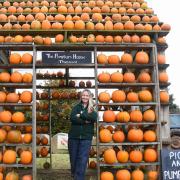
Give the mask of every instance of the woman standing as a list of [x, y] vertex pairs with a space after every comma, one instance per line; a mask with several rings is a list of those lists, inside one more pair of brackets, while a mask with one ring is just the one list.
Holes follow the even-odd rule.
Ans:
[[71, 174], [73, 178], [74, 176], [74, 180], [85, 180], [85, 175], [91, 144], [92, 139], [94, 132], [94, 123], [96, 122], [97, 118], [97, 113], [93, 107], [92, 93], [88, 90], [83, 90], [81, 94], [81, 101], [77, 105], [73, 107], [71, 114], [70, 121], [71, 119], [71, 127], [68, 136], [68, 147], [70, 158], [71, 170]]

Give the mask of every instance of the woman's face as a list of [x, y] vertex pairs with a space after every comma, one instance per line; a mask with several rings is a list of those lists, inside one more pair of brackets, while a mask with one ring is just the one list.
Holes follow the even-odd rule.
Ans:
[[81, 98], [82, 102], [83, 103], [87, 104], [89, 101], [90, 96], [87, 91], [84, 91], [82, 94]]

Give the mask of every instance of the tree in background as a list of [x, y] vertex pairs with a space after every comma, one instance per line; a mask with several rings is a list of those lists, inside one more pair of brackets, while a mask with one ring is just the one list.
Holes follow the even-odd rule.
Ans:
[[170, 95], [169, 104], [169, 109], [170, 113], [180, 113], [180, 109], [178, 105], [174, 103], [175, 97], [174, 99], [173, 94]]

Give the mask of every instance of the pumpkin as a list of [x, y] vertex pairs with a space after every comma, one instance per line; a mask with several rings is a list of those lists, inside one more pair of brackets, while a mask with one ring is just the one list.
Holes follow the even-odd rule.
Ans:
[[98, 100], [102, 103], [108, 103], [109, 102], [111, 98], [109, 93], [107, 92], [101, 92], [100, 94], [99, 92]]
[[135, 62], [138, 64], [147, 64], [149, 61], [149, 57], [147, 53], [143, 51], [140, 51], [136, 53], [135, 58]]
[[8, 83], [10, 80], [10, 74], [7, 72], [1, 72], [0, 75], [0, 82], [3, 82]]
[[109, 36], [105, 36], [105, 42], [109, 43], [113, 43], [113, 36], [107, 35]]
[[129, 156], [128, 152], [123, 150], [120, 150], [117, 154], [117, 158], [118, 162], [123, 163], [124, 163], [128, 162]]
[[45, 37], [43, 40], [44, 45], [51, 45], [52, 43], [52, 39], [49, 37]]
[[165, 24], [165, 23], [161, 25], [161, 30], [168, 31], [172, 30], [171, 29], [171, 26], [169, 24]]
[[12, 164], [16, 163], [16, 152], [13, 150], [6, 150], [3, 155], [3, 163], [8, 164]]
[[47, 148], [46, 147], [42, 147], [40, 150], [40, 153], [42, 157], [46, 157], [47, 156], [49, 152]]
[[140, 42], [143, 43], [151, 43], [151, 39], [149, 35], [142, 35], [140, 38]]
[[74, 29], [81, 30], [85, 29], [85, 24], [83, 20], [77, 20], [74, 25]]
[[26, 53], [22, 55], [21, 59], [22, 63], [27, 64], [31, 64], [33, 60], [33, 56], [31, 54], [27, 53]]
[[154, 149], [150, 148], [147, 148], [144, 152], [144, 161], [147, 162], [155, 162], [157, 159], [157, 153]]
[[139, 95], [135, 92], [129, 92], [127, 95], [127, 101], [130, 102], [138, 102], [139, 101], [138, 96]]
[[126, 43], [131, 43], [131, 36], [127, 34], [123, 36], [123, 42]]
[[116, 36], [114, 36], [114, 43], [122, 43], [122, 37], [118, 35]]
[[32, 134], [28, 133], [24, 134], [24, 135], [22, 139], [25, 144], [30, 144], [32, 141]]
[[98, 81], [101, 83], [107, 83], [111, 81], [110, 77], [111, 77], [109, 73], [103, 72], [99, 74], [98, 77]]
[[134, 73], [130, 72], [125, 72], [127, 73], [124, 73], [123, 77], [123, 81], [127, 83], [131, 83], [135, 82], [135, 77]]
[[139, 36], [135, 34], [136, 35], [131, 36], [131, 42], [134, 43], [140, 43], [140, 37]]
[[149, 109], [150, 110], [146, 110], [143, 114], [143, 120], [149, 122], [154, 122], [156, 117], [155, 116], [155, 112], [153, 110]]
[[144, 141], [148, 142], [152, 142], [156, 141], [156, 133], [155, 132], [151, 130], [147, 130], [146, 132], [145, 130], [143, 137]]
[[44, 136], [41, 138], [41, 144], [43, 145], [47, 145], [48, 143], [48, 138]]
[[4, 103], [6, 100], [6, 93], [2, 91], [0, 91], [0, 103]]
[[124, 132], [119, 130], [117, 131], [115, 131], [112, 137], [113, 141], [117, 143], [121, 143], [124, 142], [125, 138]]
[[142, 142], [143, 140], [143, 131], [140, 129], [130, 129], [128, 132], [128, 133], [127, 137], [128, 141], [133, 142]]
[[101, 172], [100, 179], [101, 180], [114, 180], [114, 177], [112, 173], [107, 171], [103, 171], [105, 172]]
[[17, 173], [13, 171], [12, 172], [8, 172], [6, 176], [5, 180], [19, 180], [19, 176], [18, 173]]
[[123, 102], [126, 100], [126, 95], [124, 91], [122, 90], [116, 90], [112, 92], [112, 98], [111, 98], [114, 103]]
[[130, 112], [130, 120], [133, 122], [142, 122], [143, 116], [141, 111], [139, 110], [134, 110]]
[[0, 129], [0, 143], [2, 143], [6, 140], [7, 134], [6, 130], [2, 129]]
[[31, 73], [25, 73], [24, 75], [23, 73], [22, 80], [24, 83], [32, 83], [32, 78], [33, 78]]
[[143, 83], [150, 83], [151, 82], [151, 78], [150, 74], [144, 71], [142, 71], [139, 75], [137, 79], [138, 79], [138, 82]]
[[120, 60], [119, 56], [117, 55], [110, 55], [108, 58], [108, 63], [111, 64], [119, 64]]
[[21, 112], [15, 112], [14, 114], [13, 112], [12, 118], [12, 122], [17, 123], [23, 123], [25, 121], [25, 117], [23, 113]]
[[24, 175], [22, 178], [22, 180], [32, 180], [32, 175]]
[[4, 173], [0, 172], [0, 180], [3, 180], [3, 174]]
[[59, 34], [55, 36], [55, 41], [56, 43], [60, 43], [63, 42], [64, 38], [65, 37], [61, 34]]
[[117, 72], [112, 73], [110, 77], [112, 83], [119, 83], [123, 82], [123, 77], [122, 72], [121, 74], [118, 70]]
[[34, 43], [37, 44], [42, 45], [44, 42], [42, 37], [38, 35], [34, 37]]
[[100, 142], [104, 143], [108, 143], [112, 141], [112, 135], [110, 131], [111, 130], [105, 129], [101, 129], [103, 130], [100, 130], [99, 134]]
[[19, 99], [19, 95], [15, 93], [8, 93], [8, 95], [6, 97], [6, 102], [11, 103], [18, 103]]
[[21, 83], [22, 81], [22, 74], [16, 71], [12, 73], [10, 78], [11, 82], [16, 83]]
[[114, 130], [114, 127], [110, 125], [105, 128], [108, 129], [112, 134]]
[[160, 72], [159, 73], [159, 82], [162, 83], [167, 83], [168, 81], [168, 74], [164, 71]]
[[108, 63], [107, 56], [103, 54], [99, 54], [97, 57], [97, 62], [100, 64], [107, 64]]
[[116, 120], [116, 116], [114, 112], [112, 110], [108, 110], [104, 112], [103, 115], [103, 121], [106, 122], [114, 122]]
[[129, 158], [131, 162], [136, 163], [140, 163], [143, 159], [143, 155], [141, 151], [139, 150], [134, 150], [129, 153]]
[[109, 149], [105, 150], [103, 157], [104, 155], [104, 159], [105, 163], [109, 164], [113, 164], [117, 162], [116, 154], [114, 150], [112, 149]]
[[95, 161], [90, 161], [89, 166], [89, 168], [94, 169], [96, 169], [97, 166]]
[[144, 174], [141, 170], [137, 169], [138, 170], [134, 170], [131, 175], [132, 180], [144, 180]]
[[23, 91], [20, 96], [20, 99], [22, 103], [30, 103], [32, 100], [32, 93], [29, 91]]
[[122, 170], [118, 170], [116, 173], [116, 180], [131, 180], [131, 175], [129, 171], [125, 169], [120, 169]]
[[148, 180], [158, 180], [158, 173], [159, 172], [155, 171], [152, 170], [148, 172], [147, 175]]
[[169, 95], [167, 91], [160, 91], [160, 102], [163, 103], [169, 103]]
[[160, 54], [160, 52], [157, 56], [158, 65], [159, 64], [165, 64], [166, 63], [166, 59], [164, 54]]
[[142, 90], [138, 93], [139, 99], [140, 101], [145, 102], [151, 102], [153, 99], [151, 92], [148, 90]]
[[22, 136], [20, 131], [18, 130], [10, 130], [7, 135], [7, 141], [10, 143], [21, 143], [22, 141]]
[[[3, 155], [1, 151], [0, 152], [0, 164], [2, 161]], [[0, 172], [1, 172], [1, 171], [0, 170]]]
[[26, 150], [22, 151], [22, 153], [20, 155], [20, 160], [21, 164], [30, 164], [32, 161], [32, 152], [28, 150]]
[[131, 21], [126, 21], [124, 24], [124, 29], [127, 30], [134, 30], [134, 23]]
[[94, 23], [90, 21], [86, 23], [86, 25], [85, 29], [88, 30], [94, 30], [95, 28]]
[[98, 42], [102, 42], [102, 44], [105, 40], [103, 35], [98, 35], [95, 37], [95, 41]]
[[130, 116], [128, 112], [126, 111], [121, 111], [123, 112], [118, 112], [117, 116], [116, 114], [116, 120], [119, 122], [123, 122], [121, 123], [125, 122], [129, 122], [130, 118]]
[[3, 110], [5, 111], [1, 111], [0, 114], [0, 122], [5, 123], [10, 123], [11, 121], [11, 119], [12, 115], [10, 111]]
[[20, 54], [16, 53], [12, 53], [9, 58], [10, 65], [11, 64], [19, 64], [21, 62], [21, 58]]
[[74, 25], [73, 21], [69, 20], [68, 20], [64, 22], [63, 27], [63, 28], [67, 30], [71, 30], [74, 29]]

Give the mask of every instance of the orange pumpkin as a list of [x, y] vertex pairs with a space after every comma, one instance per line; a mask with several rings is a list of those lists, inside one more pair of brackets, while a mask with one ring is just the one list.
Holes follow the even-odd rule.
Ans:
[[25, 121], [25, 117], [23, 113], [21, 112], [15, 112], [14, 114], [13, 112], [12, 118], [12, 122], [17, 123], [23, 123]]
[[105, 149], [104, 155], [104, 159], [105, 163], [109, 164], [113, 164], [117, 162], [116, 154], [114, 150], [112, 149], [107, 149], [106, 151]]
[[130, 129], [128, 132], [128, 133], [127, 137], [128, 141], [133, 142], [142, 142], [143, 140], [143, 131], [140, 129]]
[[131, 83], [135, 82], [135, 77], [134, 73], [130, 72], [125, 72], [127, 73], [124, 73], [123, 77], [123, 81], [127, 83]]
[[5, 82], [6, 83], [10, 81], [10, 74], [7, 72], [1, 72], [0, 75], [0, 82]]
[[168, 81], [168, 74], [164, 71], [160, 72], [159, 73], [159, 82], [162, 83], [167, 83]]
[[8, 93], [8, 95], [6, 97], [6, 102], [11, 103], [18, 103], [19, 99], [19, 95], [15, 93]]
[[150, 74], [144, 71], [142, 71], [139, 75], [137, 79], [138, 79], [138, 82], [143, 83], [150, 83], [151, 82], [151, 78]]
[[68, 20], [64, 22], [63, 27], [63, 28], [67, 30], [71, 30], [74, 29], [74, 25], [73, 21], [69, 20]]
[[158, 64], [165, 64], [166, 63], [166, 59], [164, 54], [158, 54], [157, 57]]
[[141, 90], [138, 95], [139, 95], [139, 100], [143, 102], [151, 102], [153, 99], [151, 92], [148, 90]]
[[22, 180], [32, 180], [32, 175], [24, 175], [22, 178]]
[[158, 173], [159, 172], [155, 171], [152, 170], [148, 172], [147, 175], [148, 180], [158, 180]]
[[101, 172], [100, 179], [101, 180], [114, 180], [114, 177], [112, 173], [107, 171], [103, 171], [105, 172]]
[[6, 100], [6, 93], [2, 91], [0, 91], [0, 103], [4, 103]]
[[124, 142], [125, 138], [124, 132], [119, 130], [117, 131], [115, 131], [112, 137], [113, 141], [119, 143]]
[[7, 141], [10, 143], [18, 143], [22, 142], [22, 136], [20, 131], [18, 130], [10, 130], [7, 135]]
[[20, 155], [20, 162], [23, 164], [30, 164], [32, 161], [32, 152], [27, 150], [26, 151], [24, 150]]
[[22, 103], [30, 103], [32, 100], [32, 93], [29, 91], [23, 91], [20, 96], [20, 99]]
[[163, 103], [169, 103], [169, 95], [167, 91], [160, 91], [160, 102]]
[[143, 116], [141, 111], [139, 110], [133, 110], [132, 112], [131, 110], [130, 116], [130, 120], [133, 122], [142, 122]]
[[28, 133], [26, 134], [24, 134], [23, 138], [23, 142], [26, 144], [28, 144], [32, 142], [32, 134]]
[[48, 138], [44, 136], [41, 138], [41, 144], [43, 145], [47, 145], [48, 143]]
[[65, 37], [61, 34], [59, 34], [55, 36], [55, 41], [56, 43], [60, 43], [63, 42], [64, 38]]
[[5, 180], [19, 180], [19, 176], [18, 173], [17, 173], [13, 171], [12, 172], [8, 172], [6, 176]]
[[153, 110], [149, 109], [150, 110], [146, 110], [143, 114], [143, 120], [148, 122], [152, 122], [155, 121], [156, 116], [155, 118], [155, 112]]
[[138, 170], [134, 170], [131, 175], [132, 177], [131, 176], [132, 180], [144, 180], [144, 174], [141, 170], [137, 169]]
[[32, 78], [33, 78], [31, 73], [25, 73], [24, 75], [23, 73], [22, 80], [24, 83], [32, 83]]
[[[0, 152], [0, 164], [2, 161], [3, 156], [1, 150]], [[0, 170], [0, 172], [1, 172], [1, 171]]]
[[123, 150], [120, 150], [117, 154], [117, 158], [118, 162], [123, 163], [124, 163], [128, 162], [129, 156], [128, 152]]
[[3, 174], [4, 173], [0, 172], [0, 180], [3, 180]]
[[14, 53], [10, 55], [9, 60], [10, 64], [19, 64], [21, 62], [21, 58], [20, 54], [16, 53]]
[[146, 132], [145, 130], [143, 137], [144, 141], [148, 142], [152, 142], [156, 141], [156, 133], [155, 132], [151, 130], [147, 130]]
[[143, 159], [143, 155], [141, 151], [139, 150], [134, 150], [129, 153], [129, 158], [131, 162], [136, 163], [140, 163]]
[[120, 90], [115, 90], [114, 92], [113, 90], [112, 97], [113, 98], [111, 98], [114, 103], [123, 102], [126, 100], [126, 95], [124, 91]]
[[52, 43], [52, 39], [49, 37], [45, 37], [43, 40], [44, 45], [51, 45]]
[[119, 64], [120, 60], [119, 56], [117, 55], [110, 55], [108, 58], [108, 63], [111, 64]]
[[129, 122], [130, 118], [130, 116], [128, 112], [126, 111], [121, 111], [123, 112], [118, 112], [117, 116], [116, 114], [116, 120], [119, 122], [123, 122], [121, 123], [125, 122]]
[[147, 53], [143, 51], [140, 51], [136, 53], [135, 58], [135, 62], [138, 64], [147, 64], [149, 61], [149, 57]]
[[120, 169], [122, 170], [118, 170], [116, 174], [116, 180], [131, 180], [131, 175], [129, 171], [125, 169]]
[[135, 92], [129, 92], [127, 95], [127, 101], [130, 102], [138, 102], [139, 101], [138, 96], [139, 95]]
[[103, 54], [99, 54], [97, 57], [97, 62], [100, 64], [107, 64], [108, 63], [107, 56]]
[[118, 70], [117, 72], [112, 73], [110, 77], [112, 83], [119, 83], [123, 82], [123, 77], [122, 72], [121, 74]]
[[112, 135], [110, 131], [111, 130], [105, 129], [101, 129], [103, 130], [100, 130], [99, 134], [100, 142], [104, 143], [108, 143], [112, 141]]
[[144, 161], [147, 162], [155, 162], [157, 159], [157, 153], [154, 149], [150, 148], [147, 148], [144, 152]]
[[105, 72], [103, 72], [99, 74], [98, 77], [98, 81], [101, 83], [107, 83], [111, 81], [110, 77], [111, 77], [109, 73]]
[[2, 143], [6, 140], [7, 134], [7, 133], [4, 129], [0, 129], [0, 143]]
[[112, 110], [108, 110], [104, 112], [103, 115], [103, 121], [106, 122], [114, 122], [116, 120], [116, 116], [114, 112]]
[[131, 21], [127, 21], [126, 23], [125, 21], [124, 28], [126, 30], [134, 30], [134, 23]]
[[31, 64], [33, 60], [33, 56], [31, 54], [27, 53], [26, 53], [22, 55], [21, 59], [22, 63], [27, 64]]
[[16, 71], [12, 73], [10, 78], [11, 82], [16, 83], [21, 83], [22, 81], [22, 74]]
[[10, 111], [3, 110], [5, 111], [1, 111], [0, 114], [0, 122], [4, 123], [8, 123], [12, 121], [11, 120], [12, 115]]
[[3, 155], [3, 163], [8, 164], [12, 164], [16, 163], [16, 152], [13, 150], [6, 150]]
[[100, 94], [99, 92], [98, 100], [102, 103], [108, 103], [109, 102], [111, 98], [109, 93], [105, 92], [101, 92]]

